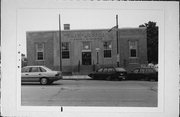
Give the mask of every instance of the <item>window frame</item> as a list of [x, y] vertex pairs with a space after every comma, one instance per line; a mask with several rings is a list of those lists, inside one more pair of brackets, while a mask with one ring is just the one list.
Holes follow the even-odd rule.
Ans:
[[[39, 43], [35, 43], [35, 47], [36, 57], [36, 61], [44, 61], [45, 60], [44, 56], [45, 57], [44, 53], [45, 54], [44, 50], [45, 52], [45, 43]], [[39, 59], [38, 54], [40, 51], [42, 54], [42, 59]], [[42, 50], [38, 50], [38, 48], [39, 44], [42, 44]]]
[[[67, 46], [68, 50], [63, 50], [63, 48], [62, 49], [61, 55], [62, 59], [70, 59], [70, 42], [62, 42], [62, 47], [63, 47], [63, 43], [67, 44], [68, 48]], [[63, 57], [63, 52], [68, 52], [68, 57], [66, 58], [67, 57]]]
[[[129, 53], [129, 58], [138, 58], [138, 40], [130, 40], [128, 41]], [[135, 56], [132, 56], [132, 52], [131, 54], [132, 50], [135, 50]], [[134, 43], [135, 45], [136, 46], [131, 48], [131, 43]]]
[[[82, 48], [81, 46], [82, 50], [81, 48], [82, 52], [91, 52], [92, 47], [91, 46], [92, 44], [91, 43], [93, 42], [89, 41], [82, 41]], [[86, 45], [86, 42], [89, 47], [87, 50], [84, 45]]]
[[[104, 48], [103, 53], [104, 58], [112, 58], [112, 41], [104, 41], [103, 44], [103, 50]], [[109, 47], [105, 48], [105, 42], [106, 44], [107, 42], [107, 46], [111, 45], [111, 48], [107, 48]], [[108, 50], [110, 53], [110, 57], [108, 54]], [[108, 45], [109, 42], [111, 44]]]

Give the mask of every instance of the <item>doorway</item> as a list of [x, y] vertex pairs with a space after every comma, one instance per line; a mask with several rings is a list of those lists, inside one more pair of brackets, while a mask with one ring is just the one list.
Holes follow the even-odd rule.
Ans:
[[82, 65], [91, 65], [91, 52], [82, 52]]

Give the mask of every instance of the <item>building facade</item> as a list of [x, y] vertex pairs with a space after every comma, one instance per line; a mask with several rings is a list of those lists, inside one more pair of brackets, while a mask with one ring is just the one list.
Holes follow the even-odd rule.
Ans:
[[[61, 45], [62, 71], [65, 73], [71, 73], [76, 74], [80, 73], [85, 74], [91, 72], [100, 67], [105, 66], [117, 66], [117, 62], [119, 62], [119, 66], [130, 70], [141, 65], [147, 63], [147, 41], [146, 28], [127, 28], [125, 29], [121, 29], [109, 31], [108, 29], [98, 30], [65, 30], [61, 31], [61, 38], [62, 42]], [[26, 33], [27, 39], [27, 55], [28, 65], [43, 65], [55, 70], [59, 70], [60, 66], [60, 52], [59, 35], [59, 31], [32, 31]], [[118, 43], [116, 42], [118, 38]]]

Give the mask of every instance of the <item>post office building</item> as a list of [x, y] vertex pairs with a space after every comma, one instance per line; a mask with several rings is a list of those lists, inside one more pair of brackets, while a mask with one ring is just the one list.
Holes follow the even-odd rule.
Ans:
[[81, 30], [73, 30], [51, 31], [29, 31], [26, 33], [27, 49], [27, 65], [43, 65], [48, 67], [54, 70], [59, 70], [61, 62], [62, 70], [65, 73], [81, 74], [91, 72], [96, 69], [103, 66], [118, 66], [123, 67], [128, 70], [130, 70], [141, 65], [147, 63], [147, 39], [146, 28], [124, 28], [116, 30], [103, 29]]

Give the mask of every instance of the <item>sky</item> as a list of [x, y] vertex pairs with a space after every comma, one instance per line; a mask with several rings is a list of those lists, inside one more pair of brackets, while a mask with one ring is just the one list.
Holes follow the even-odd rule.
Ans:
[[70, 28], [71, 30], [82, 29], [109, 29], [116, 25], [116, 15], [118, 15], [118, 18], [119, 28], [126, 28], [137, 27], [142, 24], [146, 23], [150, 21], [156, 22], [158, 27], [161, 20], [160, 16], [161, 12], [162, 11], [154, 10], [132, 10], [126, 9], [128, 10], [106, 9], [22, 9], [18, 11], [17, 24], [18, 30], [17, 30], [19, 42], [20, 42], [22, 46], [21, 53], [27, 54], [26, 53], [26, 32], [29, 31], [45, 31], [58, 30], [59, 28], [59, 15], [60, 13], [61, 25], [61, 29], [63, 29], [63, 24], [70, 24]]

